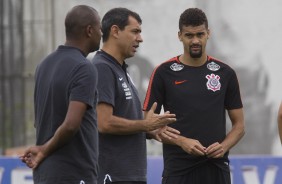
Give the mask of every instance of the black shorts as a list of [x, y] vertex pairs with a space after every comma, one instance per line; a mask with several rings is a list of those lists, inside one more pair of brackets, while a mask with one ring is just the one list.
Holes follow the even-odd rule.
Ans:
[[220, 168], [214, 164], [210, 163], [208, 163], [200, 166], [194, 169], [185, 175], [163, 177], [162, 182], [162, 184], [231, 184], [230, 172], [227, 171]]
[[100, 177], [99, 180], [100, 178], [100, 182], [98, 179], [98, 184], [146, 184], [146, 181], [112, 181], [111, 177], [109, 176], [111, 175], [106, 174], [104, 179], [103, 180], [102, 182]]

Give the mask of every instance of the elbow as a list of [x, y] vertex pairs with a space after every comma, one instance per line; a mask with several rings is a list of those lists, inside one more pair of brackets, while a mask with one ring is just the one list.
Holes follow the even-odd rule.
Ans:
[[241, 135], [242, 138], [245, 134], [245, 130], [243, 129], [241, 132], [240, 136]]
[[117, 123], [113, 118], [113, 116], [109, 116], [106, 118], [99, 118], [99, 113], [98, 115], [97, 123], [98, 125], [98, 132], [102, 134], [114, 134], [117, 128]]
[[242, 138], [245, 134], [245, 125], [244, 121], [238, 121], [238, 122], [234, 124], [233, 128], [236, 133], [238, 137], [238, 138]]
[[107, 128], [99, 126], [98, 127], [98, 132], [102, 134], [106, 134], [108, 132]]
[[72, 134], [73, 135], [77, 133], [80, 127], [80, 123], [67, 123], [69, 124], [65, 124], [64, 128], [67, 133], [68, 131], [68, 134]]
[[239, 132], [240, 132], [239, 134], [242, 138], [245, 134], [245, 127], [244, 122], [239, 128]]
[[98, 129], [99, 133], [104, 134], [110, 134], [111, 133], [111, 129], [109, 125], [104, 125], [108, 123], [101, 124], [103, 123], [98, 123]]

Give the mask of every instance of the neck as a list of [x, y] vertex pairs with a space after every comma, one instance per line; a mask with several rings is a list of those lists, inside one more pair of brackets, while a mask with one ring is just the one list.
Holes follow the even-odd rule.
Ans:
[[198, 67], [196, 66], [201, 66], [206, 62], [207, 58], [207, 54], [203, 53], [201, 57], [199, 58], [193, 58], [189, 55], [184, 53], [185, 54], [182, 54], [179, 58], [180, 61], [184, 64], [191, 66], [193, 66]]
[[123, 64], [125, 59], [122, 55], [119, 49], [116, 45], [106, 42], [104, 42], [102, 48], [102, 50], [106, 52], [116, 59], [121, 65]]
[[66, 40], [65, 45], [65, 46], [69, 46], [74, 47], [80, 50], [82, 51], [80, 52], [83, 52], [86, 57], [89, 53], [89, 51], [86, 46], [81, 43], [82, 42], [71, 40]]

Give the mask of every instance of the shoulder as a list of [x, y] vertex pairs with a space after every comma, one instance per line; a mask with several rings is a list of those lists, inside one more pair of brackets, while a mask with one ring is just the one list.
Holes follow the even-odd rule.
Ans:
[[98, 80], [104, 82], [110, 80], [117, 75], [117, 70], [112, 62], [106, 56], [99, 52], [98, 51], [94, 57], [93, 57], [92, 61], [92, 65], [96, 68], [98, 75]]
[[155, 66], [155, 71], [158, 70], [165, 70], [171, 68], [169, 69], [175, 70], [173, 69], [177, 70], [179, 67], [183, 66], [182, 65], [178, 59], [178, 56], [171, 58], [167, 60], [156, 67]]
[[86, 60], [87, 60], [86, 57], [80, 49], [75, 47], [70, 46], [60, 45], [54, 53], [56, 55], [61, 58], [61, 57], [64, 58], [72, 59], [76, 61], [80, 61], [82, 62]]
[[96, 68], [92, 65], [90, 61], [86, 59], [86, 61], [81, 62], [76, 65], [72, 71], [72, 75], [75, 77], [81, 78], [79, 77], [85, 77], [90, 79], [91, 78], [96, 78], [97, 76], [97, 72]]
[[225, 71], [233, 73], [235, 73], [234, 69], [230, 66], [224, 62], [211, 56], [208, 56], [207, 64], [207, 68], [212, 71], [216, 71], [218, 70]]
[[98, 68], [113, 68], [114, 66], [113, 62], [102, 52], [97, 51], [97, 52], [93, 58], [92, 60], [92, 64]]

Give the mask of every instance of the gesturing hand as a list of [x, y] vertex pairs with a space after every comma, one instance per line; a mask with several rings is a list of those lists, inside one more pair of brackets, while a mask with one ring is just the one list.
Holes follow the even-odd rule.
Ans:
[[172, 123], [176, 121], [175, 114], [169, 114], [171, 113], [167, 111], [166, 113], [162, 114], [156, 114], [154, 113], [156, 109], [157, 105], [156, 101], [152, 106], [150, 110], [148, 112], [145, 119], [147, 122], [145, 126], [146, 126], [146, 130], [147, 132], [150, 131], [163, 127], [170, 123]]

